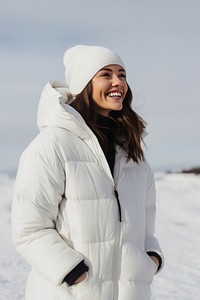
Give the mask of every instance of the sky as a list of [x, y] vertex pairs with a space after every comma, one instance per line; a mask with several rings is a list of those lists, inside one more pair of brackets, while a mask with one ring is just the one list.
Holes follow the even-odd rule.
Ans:
[[182, 168], [200, 165], [200, 70], [200, 0], [194, 0], [102, 0], [34, 0], [0, 0], [0, 121], [0, 171], [10, 172], [16, 170], [21, 153], [25, 148], [38, 133], [36, 122], [38, 101], [44, 85], [50, 80], [65, 82], [63, 60], [63, 53], [70, 47], [78, 44], [97, 45], [104, 46], [112, 49], [120, 55], [126, 66], [128, 82], [133, 92], [133, 108], [148, 122], [145, 153], [150, 164], [155, 171]]

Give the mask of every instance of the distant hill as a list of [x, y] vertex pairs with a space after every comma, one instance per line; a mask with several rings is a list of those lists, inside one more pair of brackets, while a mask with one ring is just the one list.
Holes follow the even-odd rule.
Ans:
[[200, 173], [200, 167], [194, 167], [192, 168], [184, 169], [181, 171], [177, 173], [188, 174], [194, 174], [199, 175]]
[[171, 171], [173, 170], [171, 170], [167, 171], [168, 174], [172, 173], [181, 174], [191, 174], [200, 175], [200, 167], [190, 167], [192, 168], [187, 168], [176, 170]]
[[200, 174], [200, 167], [192, 167], [194, 168], [184, 169], [179, 173], [191, 174], [190, 173], [198, 175]]

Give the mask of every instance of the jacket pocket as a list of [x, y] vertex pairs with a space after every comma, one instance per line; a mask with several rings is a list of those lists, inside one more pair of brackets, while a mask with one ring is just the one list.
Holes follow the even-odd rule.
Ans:
[[[66, 300], [67, 298], [68, 300], [67, 295], [71, 295], [73, 300], [103, 300], [108, 300], [113, 299], [108, 296], [107, 293], [107, 288], [105, 294], [104, 287], [104, 283], [95, 278], [88, 272], [87, 276], [83, 281], [78, 284], [76, 284], [66, 288]], [[104, 295], [106, 296], [102, 298], [102, 295]], [[72, 299], [70, 298], [69, 298], [70, 300]]]
[[156, 265], [146, 253], [143, 248], [137, 245], [137, 243], [133, 242], [128, 242], [124, 244], [122, 248], [121, 265], [120, 280], [125, 282], [128, 281], [142, 282], [145, 283], [150, 284], [152, 281], [157, 269]]

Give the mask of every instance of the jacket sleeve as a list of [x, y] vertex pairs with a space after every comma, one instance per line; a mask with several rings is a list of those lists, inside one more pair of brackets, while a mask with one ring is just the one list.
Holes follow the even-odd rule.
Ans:
[[156, 207], [155, 203], [156, 201], [155, 182], [153, 173], [147, 162], [146, 173], [146, 191], [145, 195], [146, 199], [146, 206], [145, 211], [146, 219], [145, 240], [145, 251], [148, 253], [156, 253], [160, 258], [161, 265], [159, 267], [159, 271], [161, 270], [163, 266], [164, 260], [163, 254], [158, 241], [154, 234], [155, 234], [155, 225], [156, 211]]
[[39, 151], [33, 150], [29, 145], [29, 149], [25, 151], [21, 158], [15, 185], [11, 217], [13, 241], [17, 249], [32, 267], [34, 269], [53, 284], [58, 285], [62, 284], [63, 280], [67, 274], [77, 266], [84, 258], [81, 254], [70, 248], [67, 244], [61, 237], [55, 227], [57, 217], [60, 203], [64, 194], [65, 186], [65, 174], [61, 162], [58, 158], [58, 155], [53, 147], [47, 143], [41, 146]]

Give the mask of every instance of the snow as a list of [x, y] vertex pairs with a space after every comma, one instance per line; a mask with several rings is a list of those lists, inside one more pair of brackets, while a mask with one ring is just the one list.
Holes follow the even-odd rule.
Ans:
[[[189, 174], [177, 174], [155, 173], [157, 193], [157, 213], [156, 232], [165, 255], [165, 267], [159, 274], [155, 276], [152, 286], [152, 299], [155, 300], [195, 300], [200, 299], [200, 257], [199, 253], [200, 245], [200, 240], [199, 236], [200, 228], [200, 176]], [[26, 279], [30, 269], [29, 265], [24, 261], [14, 248], [12, 244], [10, 230], [10, 211], [14, 179], [8, 175], [0, 173], [0, 214], [1, 212], [0, 224], [0, 300], [23, 300]]]
[[165, 267], [162, 272], [156, 276], [152, 286], [154, 299], [168, 299], [173, 300], [177, 299], [186, 300], [193, 300], [200, 299], [200, 255], [199, 257], [200, 241], [199, 235], [200, 229], [200, 176], [189, 174], [155, 174], [157, 191], [157, 220], [156, 229], [158, 237], [165, 255]]
[[0, 174], [0, 215], [1, 213], [0, 222], [0, 300], [20, 300], [24, 299], [24, 295], [25, 283], [30, 267], [26, 263], [20, 256], [13, 247], [11, 239], [10, 226], [10, 213], [12, 194], [13, 189], [14, 179], [4, 174]]

